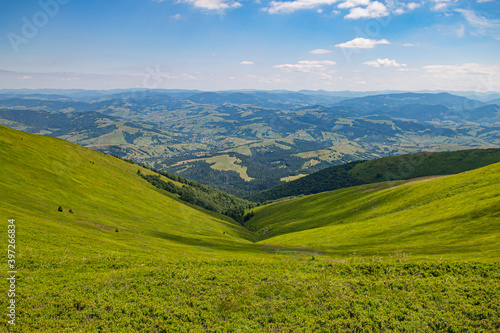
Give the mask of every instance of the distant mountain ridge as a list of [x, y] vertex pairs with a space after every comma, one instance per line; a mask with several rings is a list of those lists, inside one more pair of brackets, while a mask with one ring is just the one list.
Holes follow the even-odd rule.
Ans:
[[242, 198], [324, 168], [348, 162], [421, 151], [441, 151], [463, 149], [467, 147], [500, 147], [500, 106], [446, 93], [388, 93], [366, 96], [366, 93], [352, 92], [342, 97], [342, 92], [312, 91], [272, 91], [242, 90], [211, 92], [160, 89], [154, 90], [72, 91], [0, 91], [0, 123], [34, 133], [56, 136], [106, 153], [113, 154], [220, 189]]

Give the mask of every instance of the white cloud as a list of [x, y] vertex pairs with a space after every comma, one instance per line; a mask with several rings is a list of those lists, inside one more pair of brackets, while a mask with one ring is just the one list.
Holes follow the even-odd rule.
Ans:
[[457, 37], [462, 38], [464, 36], [465, 32], [465, 27], [466, 26], [462, 25], [460, 27], [455, 30], [455, 35], [456, 33]]
[[338, 5], [338, 8], [351, 8], [361, 6], [367, 6], [370, 4], [370, 0], [348, 0]]
[[428, 65], [423, 67], [427, 74], [432, 76], [441, 77], [450, 77], [466, 75], [496, 75], [500, 74], [500, 65], [483, 65], [475, 63], [467, 63], [462, 65]]
[[171, 17], [175, 19], [180, 19], [181, 17], [182, 16], [178, 13], [174, 15]]
[[315, 9], [321, 6], [326, 5], [330, 5], [335, 3], [340, 0], [306, 0], [284, 1], [274, 1], [274, 0], [270, 2], [270, 6], [263, 9], [271, 14], [284, 13], [291, 13], [298, 10]]
[[412, 47], [416, 45], [413, 43], [406, 43], [402, 45], [405, 47]]
[[420, 7], [422, 5], [419, 3], [412, 2], [408, 3], [398, 3], [399, 7], [394, 10], [393, 9], [393, 14], [398, 15], [404, 14], [413, 10]]
[[428, 65], [423, 67], [424, 73], [423, 71], [422, 77], [427, 79], [429, 83], [443, 90], [453, 89], [456, 90], [472, 90], [481, 92], [492, 91], [500, 91], [500, 65], [487, 65], [475, 63], [467, 63], [459, 65]]
[[[207, 10], [221, 11], [232, 8], [238, 8], [242, 6], [239, 2], [235, 1], [221, 0], [181, 0], [179, 1], [191, 4], [195, 7]], [[167, 0], [152, 0], [160, 3]]]
[[432, 6], [432, 10], [437, 11], [441, 11], [447, 8], [448, 4], [444, 3], [440, 3], [436, 4], [433, 8]]
[[343, 43], [335, 45], [335, 47], [344, 48], [351, 48], [366, 49], [370, 49], [375, 47], [376, 45], [381, 44], [390, 44], [390, 42], [385, 39], [379, 40], [370, 39], [366, 39], [361, 37], [359, 37], [350, 41]]
[[241, 64], [239, 65], [252, 65], [255, 63], [251, 61], [243, 61], [239, 63]]
[[379, 58], [377, 60], [369, 61], [368, 61], [363, 64], [379, 68], [380, 67], [402, 67], [407, 65], [405, 64], [400, 64], [396, 62], [397, 61], [393, 59], [391, 60], [387, 58], [383, 59]]
[[410, 11], [415, 9], [421, 6], [421, 4], [413, 2], [410, 3], [409, 4], [408, 2], [407, 7]]
[[349, 19], [372, 18], [388, 16], [389, 12], [384, 4], [380, 2], [376, 1], [371, 3], [365, 8], [360, 7], [352, 8], [350, 11], [344, 18]]
[[367, 83], [367, 82], [363, 80], [364, 81], [357, 81], [353, 84], [356, 85], [366, 85]]
[[181, 74], [180, 78], [183, 80], [198, 80], [199, 78], [199, 74], [195, 74], [195, 75], [187, 73], [182, 73], [184, 74]]
[[311, 54], [327, 54], [332, 52], [331, 50], [325, 49], [315, 49], [310, 51]]
[[337, 62], [328, 60], [318, 61], [304, 60], [294, 64], [283, 64], [272, 66], [276, 68], [280, 69], [285, 72], [290, 72], [294, 71], [310, 73], [311, 72], [325, 71], [328, 68], [325, 66], [333, 66]]
[[[330, 5], [340, 2], [337, 7], [340, 9], [349, 9], [349, 13], [343, 17], [349, 19], [374, 18], [388, 16], [390, 12], [384, 3], [380, 1], [364, 0], [303, 0], [281, 1], [272, 0], [264, 10], [271, 14], [284, 13], [291, 13], [299, 10], [316, 9], [318, 13], [323, 13], [323, 9], [318, 7]], [[399, 4], [397, 9], [390, 8], [396, 13], [401, 14], [410, 11], [420, 6], [420, 4], [415, 2]], [[341, 12], [337, 10], [332, 10], [332, 14], [338, 14]], [[386, 1], [386, 3], [393, 5], [394, 2]]]
[[457, 9], [454, 11], [461, 13], [464, 17], [470, 26], [475, 27], [475, 33], [479, 35], [490, 35], [495, 37], [495, 38], [500, 40], [500, 20], [488, 19], [478, 14], [472, 10], [461, 9]]
[[447, 9], [449, 4], [450, 0], [434, 0], [432, 1], [436, 3], [432, 8], [431, 6], [431, 10], [436, 11], [443, 11]]

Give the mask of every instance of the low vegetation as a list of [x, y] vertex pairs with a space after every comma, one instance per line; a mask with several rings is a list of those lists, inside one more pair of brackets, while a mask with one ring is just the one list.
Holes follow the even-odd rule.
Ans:
[[500, 177], [500, 162], [482, 168], [451, 176], [421, 178], [407, 181], [395, 181], [358, 186], [340, 190], [312, 195], [259, 207], [254, 210], [255, 216], [245, 225], [259, 235], [260, 243], [288, 247], [304, 247], [323, 253], [342, 257], [355, 252], [364, 256], [377, 254], [383, 255], [402, 250], [411, 253], [413, 257], [423, 258], [432, 257], [439, 258], [443, 256], [457, 259], [498, 258], [500, 254], [500, 220], [498, 204]]
[[[499, 242], [498, 203], [499, 164], [449, 177], [366, 185], [281, 202], [253, 209], [245, 226], [256, 231], [252, 232], [226, 216], [183, 202], [179, 195], [154, 186], [141, 176], [162, 181], [178, 188], [195, 186], [177, 176], [161, 173], [58, 139], [24, 133], [0, 126], [0, 190], [3, 195], [0, 204], [0, 239], [7, 239], [7, 219], [15, 219], [17, 248], [16, 327], [9, 326], [4, 318], [0, 323], [0, 332], [333, 332], [385, 331], [492, 332], [500, 330]], [[8, 297], [0, 297], [0, 307], [6, 310]]]
[[[250, 202], [214, 189], [196, 182], [189, 181], [181, 177], [161, 171], [154, 170], [158, 175], [144, 175], [139, 172], [142, 177], [153, 185], [170, 193], [178, 195], [182, 201], [193, 204], [208, 210], [226, 215], [241, 223], [245, 220], [244, 214], [246, 209], [252, 208], [256, 205]], [[180, 187], [171, 182], [162, 180], [159, 175], [161, 175], [174, 180], [184, 185]]]

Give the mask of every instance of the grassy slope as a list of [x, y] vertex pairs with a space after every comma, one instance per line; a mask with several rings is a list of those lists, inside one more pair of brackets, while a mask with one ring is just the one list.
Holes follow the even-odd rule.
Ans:
[[[18, 224], [19, 234], [28, 250], [36, 256], [45, 257], [48, 252], [52, 258], [87, 257], [111, 250], [117, 253], [133, 253], [138, 256], [154, 253], [183, 253], [200, 251], [252, 249], [252, 234], [231, 220], [223, 220], [216, 215], [181, 203], [158, 190], [136, 174], [138, 169], [148, 172], [140, 167], [83, 147], [55, 138], [28, 134], [0, 126], [0, 148], [1, 158], [0, 190], [3, 194], [0, 209], [3, 219], [15, 218]], [[56, 210], [60, 204], [65, 210], [61, 213]], [[69, 208], [73, 210], [74, 214], [68, 213]]]
[[255, 217], [248, 222], [248, 227], [258, 233], [263, 241], [260, 243], [284, 246], [303, 246], [332, 255], [344, 255], [356, 252], [363, 255], [387, 254], [396, 251], [405, 250], [417, 257], [430, 255], [465, 258], [498, 258], [500, 253], [500, 162], [483, 168], [452, 176], [408, 181], [399, 181], [366, 185], [313, 195], [260, 207], [255, 210]]
[[482, 167], [491, 164], [500, 162], [500, 149], [471, 149], [451, 152], [423, 152], [376, 159], [354, 164], [345, 164], [324, 169], [299, 179], [283, 184], [271, 189], [252, 195], [249, 199], [262, 202], [287, 197], [312, 194], [339, 189], [360, 184], [394, 180], [407, 179], [435, 175], [445, 175], [454, 174]]
[[455, 174], [500, 162], [500, 149], [471, 149], [449, 152], [435, 152], [433, 153], [425, 152], [382, 158], [369, 161], [356, 165], [349, 171], [351, 175], [368, 183], [378, 182], [387, 180], [406, 179], [434, 175], [446, 175]]
[[[499, 331], [498, 302], [498, 264], [409, 262], [401, 256], [388, 261], [348, 259], [340, 263], [318, 255], [314, 261], [290, 254], [265, 254], [243, 238], [252, 236], [238, 225], [180, 203], [158, 191], [136, 174], [138, 166], [57, 139], [21, 133], [0, 126], [1, 175], [0, 238], [6, 240], [7, 218], [16, 218], [17, 263], [16, 326], [7, 325], [5, 318], [0, 323], [0, 332], [262, 332], [413, 331]], [[6, 309], [8, 297], [1, 297], [0, 307]], [[56, 212], [59, 205], [64, 207], [64, 213]], [[75, 214], [67, 213], [71, 207]]]

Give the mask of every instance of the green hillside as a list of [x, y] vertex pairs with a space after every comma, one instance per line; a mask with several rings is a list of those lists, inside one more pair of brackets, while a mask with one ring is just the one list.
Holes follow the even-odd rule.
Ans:
[[386, 255], [395, 251], [406, 251], [417, 257], [433, 256], [437, 257], [444, 256], [458, 258], [497, 258], [500, 254], [500, 212], [499, 208], [500, 182], [500, 162], [480, 169], [450, 176], [420, 178], [408, 181], [398, 181], [365, 185], [313, 195], [263, 206], [256, 209], [254, 217], [246, 225], [259, 235], [262, 244], [296, 247], [301, 246], [327, 254], [342, 256], [354, 253], [362, 255]]
[[[498, 300], [500, 296], [498, 261], [498, 164], [459, 175], [387, 188], [380, 183], [331, 192], [258, 208], [249, 224], [259, 232], [255, 235], [228, 217], [183, 203], [176, 195], [157, 188], [141, 177], [154, 172], [122, 160], [55, 138], [24, 133], [0, 126], [1, 173], [0, 178], [0, 235], [6, 250], [9, 219], [15, 219], [16, 326], [0, 321], [0, 332], [281, 332], [440, 331], [445, 332], [498, 331], [500, 327]], [[5, 279], [10, 269], [4, 259], [2, 269], [4, 292], [10, 288]], [[0, 300], [5, 315], [11, 300], [5, 294]], [[345, 212], [331, 210], [334, 200], [348, 208]], [[341, 217], [345, 223], [344, 229], [334, 221]], [[264, 240], [254, 244], [258, 235]], [[402, 254], [402, 249], [416, 254]], [[162, 174], [158, 179], [169, 182]], [[390, 235], [393, 244], [385, 242]], [[420, 260], [427, 253], [433, 256]]]
[[[139, 168], [144, 175], [152, 172], [104, 154], [52, 137], [31, 135], [0, 126], [0, 142], [1, 160], [0, 191], [5, 194], [0, 204], [3, 216], [17, 219], [23, 240], [35, 250], [50, 249], [51, 257], [56, 258], [58, 254], [85, 249], [85, 257], [97, 255], [111, 245], [116, 254], [164, 251], [185, 251], [186, 243], [178, 240], [185, 239], [202, 247], [219, 247], [229, 243], [239, 246], [251, 245], [252, 234], [233, 221], [181, 203], [174, 197], [157, 189], [137, 174]], [[99, 240], [89, 252], [87, 244], [94, 243]], [[65, 258], [81, 257], [74, 254]], [[57, 211], [60, 205], [64, 212]]]
[[274, 188], [249, 196], [250, 200], [263, 202], [269, 200], [274, 200], [287, 197], [312, 194], [354, 186], [385, 181], [409, 179], [420, 177], [436, 175], [449, 175], [471, 170], [495, 163], [500, 162], [500, 149], [473, 149], [448, 152], [424, 152], [387, 157], [361, 162], [353, 162], [324, 169], [299, 179], [279, 185]]

